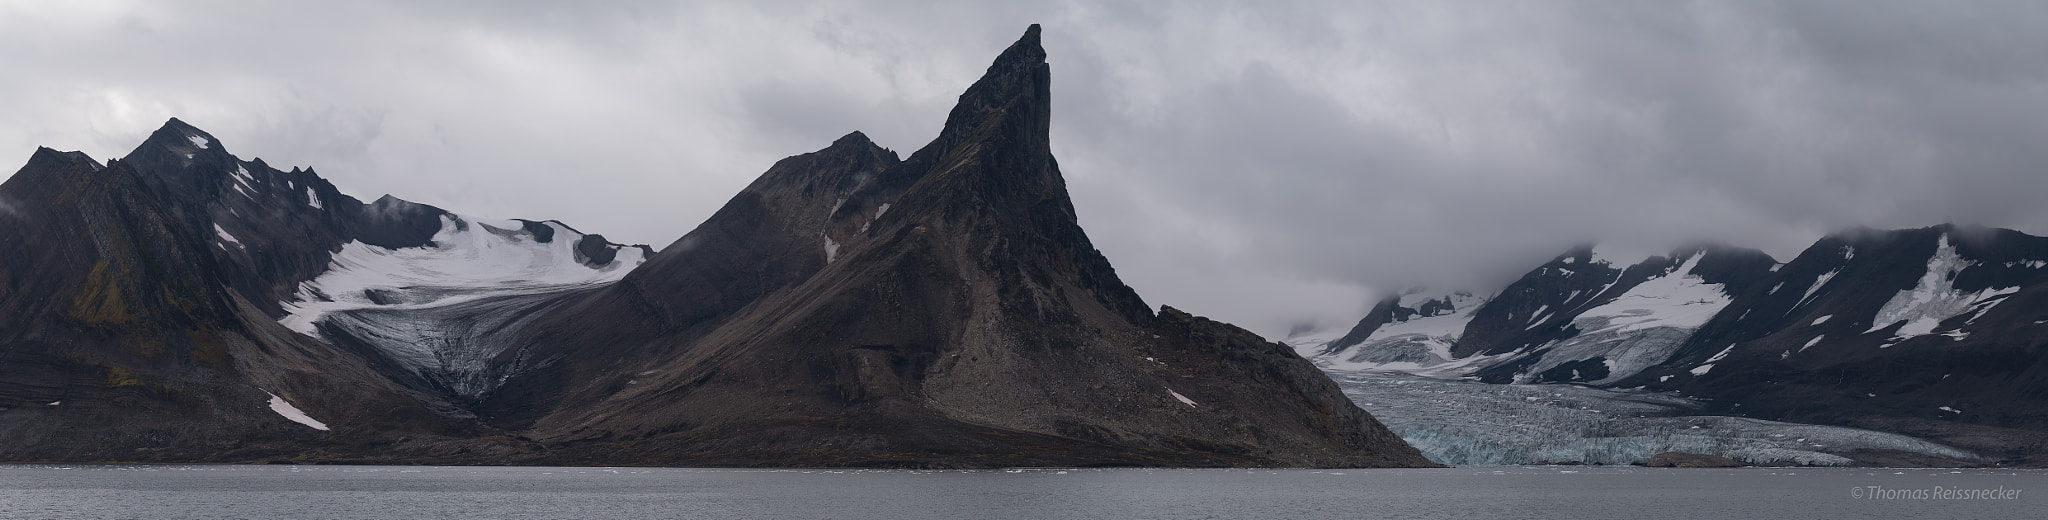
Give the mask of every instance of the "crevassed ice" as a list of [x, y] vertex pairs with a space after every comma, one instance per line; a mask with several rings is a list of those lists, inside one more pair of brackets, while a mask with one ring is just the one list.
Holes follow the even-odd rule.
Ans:
[[1640, 464], [1656, 453], [1678, 451], [1718, 455], [1756, 464], [1845, 465], [1853, 461], [1841, 455], [1862, 450], [1892, 450], [1967, 461], [1984, 459], [1966, 451], [1901, 435], [1849, 428], [1798, 424], [1734, 417], [1691, 415], [1697, 403], [1673, 394], [1612, 390], [1566, 385], [1491, 385], [1474, 381], [1434, 379], [1396, 372], [1332, 370], [1328, 372], [1351, 399], [1431, 460], [1450, 465], [1514, 465], [1570, 462], [1590, 464]]
[[1900, 291], [1880, 308], [1867, 333], [1874, 332], [1901, 322], [1906, 322], [1894, 335], [1903, 339], [1931, 333], [1943, 320], [1973, 311], [1981, 313], [2003, 301], [2002, 296], [2017, 292], [2020, 287], [1990, 288], [1968, 293], [1953, 289], [1954, 276], [1976, 263], [1962, 258], [1944, 233], [1939, 239], [1937, 251], [1930, 259], [1927, 270], [1914, 288]]
[[[282, 304], [287, 314], [278, 321], [295, 331], [317, 337], [315, 323], [328, 313], [375, 307], [385, 309], [415, 309], [442, 306], [496, 296], [550, 292], [581, 286], [592, 286], [613, 283], [645, 260], [642, 249], [631, 247], [621, 248], [613, 262], [596, 268], [579, 263], [573, 246], [583, 235], [553, 222], [543, 223], [554, 228], [554, 240], [542, 244], [524, 230], [521, 221], [487, 220], [443, 216], [441, 228], [427, 247], [391, 249], [351, 241], [333, 256], [328, 270], [312, 280], [302, 283], [293, 300]], [[469, 225], [460, 230], [456, 218]], [[372, 293], [385, 304], [372, 301]]]

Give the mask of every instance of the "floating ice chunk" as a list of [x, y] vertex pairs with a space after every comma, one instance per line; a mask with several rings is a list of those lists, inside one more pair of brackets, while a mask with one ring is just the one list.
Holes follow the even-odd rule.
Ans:
[[1187, 397], [1168, 388], [1168, 393], [1177, 400], [1191, 407], [1196, 407], [1197, 403]]
[[270, 409], [287, 419], [321, 431], [328, 431], [329, 427], [323, 423], [309, 417], [303, 412], [279, 396], [266, 392], [271, 398], [269, 402]]

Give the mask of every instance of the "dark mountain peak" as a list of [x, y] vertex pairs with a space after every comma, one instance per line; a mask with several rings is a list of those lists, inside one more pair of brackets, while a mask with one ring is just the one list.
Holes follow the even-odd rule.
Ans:
[[[1045, 137], [1050, 105], [1049, 68], [1045, 60], [1046, 55], [1039, 43], [1037, 25], [1033, 25], [1020, 40], [1014, 43], [993, 61], [983, 76], [965, 91], [949, 115], [940, 140], [944, 142], [947, 133], [966, 133], [979, 134], [1006, 127], [1019, 136]], [[1022, 121], [1001, 121], [1024, 116]], [[992, 117], [994, 112], [1001, 112], [1005, 117]]]
[[928, 183], [983, 192], [979, 198], [994, 201], [1022, 197], [1029, 201], [1052, 195], [1047, 188], [1058, 187], [1057, 196], [1064, 197], [1064, 187], [1059, 178], [1049, 150], [1050, 76], [1043, 49], [1039, 45], [1035, 26], [1021, 39], [1004, 51], [978, 80], [959, 97], [937, 139], [912, 155], [908, 162], [885, 175], [884, 188]]
[[46, 168], [60, 168], [69, 169], [79, 165], [86, 165], [93, 170], [98, 170], [105, 167], [81, 151], [60, 151], [45, 147], [38, 147], [22, 170]]
[[146, 182], [167, 194], [170, 203], [179, 204], [203, 204], [212, 200], [220, 190], [223, 180], [237, 171], [240, 162], [211, 134], [173, 117], [122, 159], [144, 176]]
[[828, 149], [836, 149], [852, 147], [856, 148], [863, 147], [873, 144], [870, 138], [860, 131], [855, 130], [837, 139], [832, 144]]
[[225, 150], [213, 135], [176, 118], [171, 118], [157, 130], [135, 150], [139, 152], [144, 149], [160, 149], [180, 153], [196, 153], [201, 150], [211, 150], [225, 155]]

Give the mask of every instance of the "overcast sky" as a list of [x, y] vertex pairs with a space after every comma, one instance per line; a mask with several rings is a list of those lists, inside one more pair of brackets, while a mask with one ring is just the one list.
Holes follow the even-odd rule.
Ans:
[[1287, 3], [881, 3], [385, 2], [0, 2], [0, 162], [8, 175], [39, 146], [119, 158], [171, 116], [207, 130], [240, 157], [315, 168], [344, 191], [367, 201], [385, 193], [485, 218], [557, 219], [616, 240], [663, 246], [688, 231], [778, 158], [819, 149], [854, 129], [905, 155], [934, 138], [957, 95], [1030, 23], [1041, 23], [1053, 73], [1053, 143], [1086, 231], [1145, 299], [1240, 324], [1278, 340], [1296, 323], [1348, 327], [1376, 294], [1413, 285], [1493, 287], [1580, 241], [1652, 251], [1699, 239], [1760, 248], [1785, 261], [1823, 233], [1852, 226], [1917, 227], [1953, 221], [2048, 233], [2048, 2], [1291, 2]]

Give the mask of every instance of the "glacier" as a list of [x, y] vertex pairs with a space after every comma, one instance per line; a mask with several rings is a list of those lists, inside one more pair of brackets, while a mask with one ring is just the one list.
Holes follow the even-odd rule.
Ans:
[[[1421, 309], [1427, 301], [1447, 305], [1449, 310], [1432, 315], [1420, 315], [1385, 324], [1374, 330], [1364, 341], [1345, 352], [1324, 356], [1308, 351], [1301, 352], [1324, 367], [1351, 370], [1369, 369], [1398, 370], [1435, 374], [1457, 373], [1473, 364], [1490, 358], [1452, 360], [1451, 348], [1472, 320], [1474, 313], [1490, 299], [1465, 291], [1434, 293], [1416, 291], [1401, 295], [1397, 304], [1403, 308]], [[1330, 340], [1306, 339], [1304, 345], [1321, 346]]]
[[1966, 461], [1985, 461], [1982, 457], [1962, 450], [1901, 435], [1850, 428], [1789, 423], [1728, 416], [1691, 415], [1700, 405], [1683, 397], [1665, 393], [1604, 389], [1573, 385], [1493, 385], [1470, 380], [1440, 379], [1398, 371], [1325, 369], [1347, 396], [1436, 463], [1460, 466], [1559, 464], [1639, 465], [1658, 452], [1676, 451], [1716, 455], [1759, 465], [1843, 466], [1854, 463], [1846, 454], [1862, 450], [1887, 450]]
[[329, 342], [372, 348], [428, 382], [464, 396], [478, 397], [509, 375], [490, 372], [489, 363], [524, 324], [545, 314], [546, 310], [616, 281], [646, 260], [646, 251], [638, 247], [619, 247], [613, 260], [596, 266], [576, 248], [587, 236], [555, 221], [536, 223], [553, 229], [546, 242], [518, 220], [487, 220], [444, 214], [439, 232], [423, 247], [392, 249], [351, 241], [332, 257], [328, 271], [301, 284], [293, 300], [281, 303], [286, 312], [278, 321], [291, 330]]

